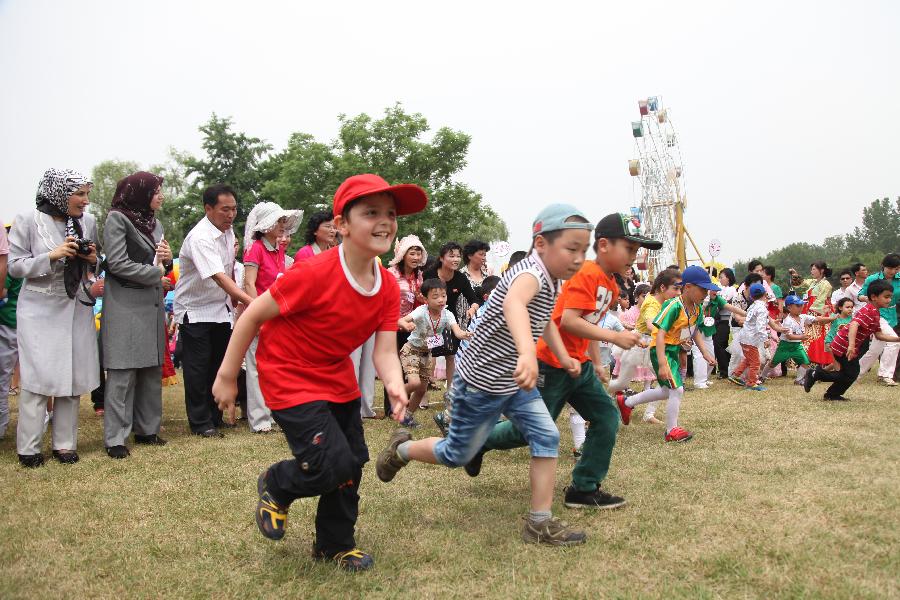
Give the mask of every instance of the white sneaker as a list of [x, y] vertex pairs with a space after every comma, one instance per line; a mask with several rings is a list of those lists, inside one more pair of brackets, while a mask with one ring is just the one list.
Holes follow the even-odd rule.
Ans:
[[710, 387], [710, 383], [695, 383], [693, 386], [694, 389], [707, 389]]
[[879, 379], [884, 385], [893, 387], [898, 385], [899, 384], [892, 379], [888, 377], [883, 377]]

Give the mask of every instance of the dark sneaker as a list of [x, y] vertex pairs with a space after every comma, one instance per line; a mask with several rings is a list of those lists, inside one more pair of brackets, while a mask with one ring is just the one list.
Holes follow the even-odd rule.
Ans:
[[195, 434], [204, 438], [225, 438], [224, 434], [215, 428], [213, 428], [200, 432], [195, 432]]
[[74, 451], [63, 451], [53, 450], [52, 453], [54, 457], [62, 464], [76, 464], [79, 460], [79, 455]]
[[527, 543], [539, 543], [556, 546], [571, 546], [586, 543], [586, 532], [572, 528], [565, 522], [555, 517], [536, 523], [532, 522], [530, 518], [526, 516], [522, 536], [523, 540]]
[[114, 459], [123, 459], [128, 457], [130, 453], [126, 446], [122, 445], [116, 445], [118, 446], [107, 447], [106, 450], [108, 456]]
[[443, 437], [447, 437], [449, 426], [449, 421], [444, 411], [438, 411], [433, 416], [433, 420], [441, 432]]
[[374, 561], [371, 556], [357, 548], [345, 552], [341, 552], [330, 556], [322, 552], [313, 550], [313, 558], [320, 561], [327, 561], [332, 560], [336, 562], [341, 569], [352, 572], [364, 571], [370, 569], [374, 566]]
[[167, 441], [155, 434], [150, 435], [146, 435], [134, 434], [134, 440], [136, 444], [141, 444], [159, 446], [163, 446], [167, 444]]
[[733, 376], [729, 376], [728, 381], [740, 387], [744, 387], [745, 386], [745, 382], [741, 379], [739, 377]]
[[258, 493], [259, 497], [255, 517], [258, 528], [265, 537], [274, 540], [280, 540], [284, 537], [288, 512], [288, 508], [280, 505], [273, 499], [267, 488], [266, 481], [268, 469], [258, 477]]
[[485, 451], [483, 450], [477, 453], [463, 468], [467, 475], [471, 477], [477, 477], [480, 473], [482, 466]]
[[610, 494], [599, 488], [591, 492], [581, 492], [575, 489], [573, 485], [565, 488], [565, 507], [575, 509], [587, 508], [598, 509], [614, 509], [622, 506], [626, 503], [625, 499]]
[[633, 409], [625, 404], [626, 395], [619, 391], [616, 395], [616, 402], [618, 406], [621, 418], [624, 425], [628, 425], [630, 422], [631, 414]]
[[388, 446], [383, 449], [379, 454], [376, 461], [376, 473], [380, 480], [384, 482], [390, 482], [401, 468], [407, 464], [397, 453], [397, 449], [400, 444], [405, 442], [411, 440], [411, 433], [405, 429], [400, 428], [395, 431], [390, 438]]
[[411, 413], [407, 413], [403, 420], [400, 422], [401, 426], [405, 428], [416, 429], [420, 427], [421, 425], [414, 417]]
[[23, 455], [19, 454], [18, 458], [21, 465], [27, 468], [37, 468], [44, 465], [44, 458], [43, 454], [39, 453], [32, 455]]
[[822, 398], [827, 401], [850, 401], [850, 399], [845, 397], [841, 395], [837, 396], [832, 396], [826, 395]]
[[805, 392], [809, 393], [813, 386], [815, 382], [815, 369], [809, 369], [806, 374], [803, 381], [803, 387]]
[[583, 448], [584, 447], [580, 446], [576, 448], [573, 448], [572, 453], [574, 459], [577, 460], [581, 458], [583, 454]]

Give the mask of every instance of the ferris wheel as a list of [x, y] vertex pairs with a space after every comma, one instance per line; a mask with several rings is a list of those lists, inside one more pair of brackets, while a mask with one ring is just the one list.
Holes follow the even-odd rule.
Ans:
[[628, 161], [629, 172], [634, 182], [634, 196], [639, 198], [632, 207], [632, 216], [640, 220], [645, 235], [664, 242], [662, 248], [639, 257], [638, 266], [650, 270], [651, 276], [669, 265], [676, 264], [683, 269], [686, 263], [684, 239], [683, 211], [685, 206], [684, 167], [677, 134], [668, 109], [663, 107], [661, 96], [652, 96], [638, 102], [640, 119], [631, 123], [637, 158]]

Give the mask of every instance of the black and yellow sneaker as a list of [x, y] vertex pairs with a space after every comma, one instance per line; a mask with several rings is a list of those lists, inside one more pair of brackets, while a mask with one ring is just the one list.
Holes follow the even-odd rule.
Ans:
[[318, 551], [314, 547], [313, 552], [314, 559], [320, 561], [327, 561], [331, 560], [335, 561], [340, 568], [347, 571], [352, 572], [364, 571], [370, 569], [374, 566], [374, 559], [368, 554], [357, 548], [331, 555]]
[[268, 469], [260, 475], [258, 482], [258, 490], [259, 498], [255, 516], [257, 525], [261, 533], [266, 537], [273, 540], [280, 540], [284, 537], [288, 512], [288, 508], [280, 505], [273, 499], [266, 486], [266, 478], [268, 474]]

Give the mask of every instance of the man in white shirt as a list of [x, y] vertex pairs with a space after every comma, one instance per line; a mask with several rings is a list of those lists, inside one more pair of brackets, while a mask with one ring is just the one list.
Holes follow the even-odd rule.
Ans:
[[212, 396], [211, 387], [224, 355], [230, 338], [234, 305], [241, 303], [248, 304], [252, 299], [234, 282], [235, 240], [232, 225], [237, 213], [237, 205], [233, 189], [223, 184], [214, 184], [203, 192], [205, 216], [186, 236], [180, 251], [180, 276], [175, 289], [174, 310], [176, 321], [180, 326], [186, 409], [191, 431], [204, 437], [221, 437], [222, 416]]
[[861, 263], [855, 263], [849, 268], [854, 279], [846, 291], [854, 301], [853, 316], [867, 303], [860, 301], [858, 297], [868, 275], [867, 267]]

